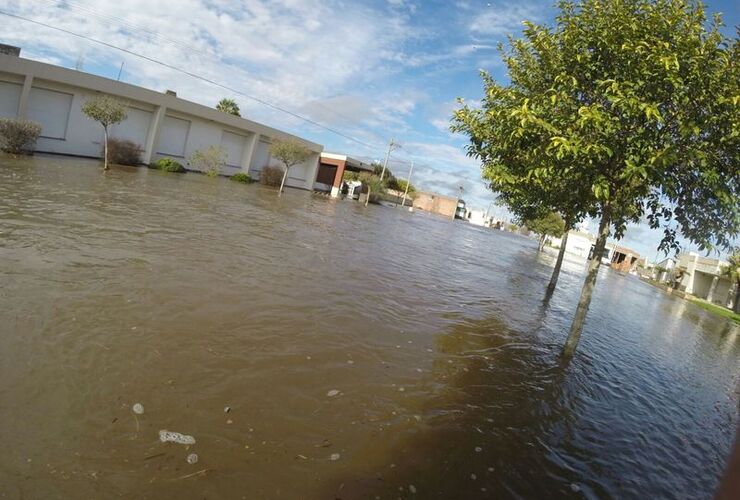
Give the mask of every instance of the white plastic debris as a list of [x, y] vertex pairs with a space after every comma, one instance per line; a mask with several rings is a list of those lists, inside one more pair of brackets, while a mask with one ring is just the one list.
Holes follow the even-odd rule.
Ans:
[[332, 455], [331, 453], [330, 460], [332, 461], [336, 461], [340, 459], [340, 454], [338, 453], [333, 453]]
[[482, 447], [478, 446], [475, 447], [475, 452], [479, 452], [478, 453], [482, 451]]
[[187, 462], [192, 465], [192, 464], [196, 464], [198, 461], [198, 455], [194, 453], [192, 453], [187, 456]]
[[417, 491], [416, 487], [412, 484], [409, 485], [409, 490], [412, 494], [416, 494], [417, 492]]
[[180, 433], [166, 430], [159, 430], [159, 437], [161, 442], [172, 442], [180, 444], [189, 445], [193, 445], [197, 442], [194, 437], [189, 435], [185, 435]]
[[138, 403], [137, 403], [133, 405], [132, 409], [135, 414], [142, 415], [144, 412], [144, 408], [142, 404]]
[[570, 487], [572, 491], [577, 493], [578, 492], [580, 491], [580, 487], [576, 484], [575, 483], [571, 483]]
[[224, 413], [229, 413], [231, 411], [231, 407], [230, 406], [226, 406], [224, 409]]
[[329, 397], [333, 397], [339, 395], [341, 391], [334, 389], [327, 391], [327, 396]]

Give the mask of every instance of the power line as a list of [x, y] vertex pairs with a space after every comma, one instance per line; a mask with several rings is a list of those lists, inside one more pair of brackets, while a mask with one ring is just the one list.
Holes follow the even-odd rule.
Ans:
[[379, 149], [378, 147], [364, 142], [351, 136], [306, 117], [277, 105], [228, 86], [192, 72], [173, 65], [110, 43], [88, 36], [22, 16], [4, 11], [0, 9], [0, 14], [15, 18], [84, 39], [140, 58], [178, 72], [255, 101], [276, 110], [287, 114], [361, 145], [370, 149], [375, 150]]

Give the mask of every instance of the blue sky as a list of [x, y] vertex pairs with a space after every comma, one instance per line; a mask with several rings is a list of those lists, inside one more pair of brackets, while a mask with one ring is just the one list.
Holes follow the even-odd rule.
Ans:
[[[416, 162], [413, 182], [420, 188], [453, 195], [462, 184], [465, 198], [472, 206], [485, 209], [494, 198], [480, 179], [479, 164], [464, 155], [465, 138], [452, 135], [446, 127], [458, 96], [474, 104], [482, 92], [478, 69], [485, 69], [501, 80], [507, 78], [495, 45], [521, 30], [521, 21], [552, 22], [555, 12], [551, 2], [523, 1], [514, 2], [377, 0], [362, 2], [303, 0], [115, 0], [0, 0], [0, 9], [93, 38], [187, 70], [240, 91], [237, 95], [135, 56], [73, 36], [16, 19], [3, 16], [0, 42], [22, 46], [23, 56], [69, 67], [82, 63], [82, 70], [115, 78], [123, 62], [122, 80], [158, 90], [173, 89], [183, 98], [213, 106], [222, 96], [236, 99], [244, 116], [322, 143], [326, 150], [369, 159], [381, 159], [391, 137], [403, 146], [392, 155], [391, 168], [397, 176], [404, 177], [412, 159]], [[661, 234], [641, 225], [629, 228], [624, 243], [652, 258]], [[708, 2], [708, 10], [723, 12], [729, 36], [740, 22], [738, 2], [716, 0]], [[342, 133], [338, 135], [254, 101], [242, 93], [266, 100]]]

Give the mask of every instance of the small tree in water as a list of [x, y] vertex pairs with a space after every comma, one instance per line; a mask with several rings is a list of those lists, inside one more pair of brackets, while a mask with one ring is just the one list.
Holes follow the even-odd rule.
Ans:
[[599, 220], [597, 239], [563, 354], [569, 357], [576, 351], [608, 236], [622, 237], [628, 223], [646, 220], [651, 227], [665, 230], [660, 250], [679, 249], [676, 221], [682, 235], [703, 249], [727, 248], [740, 231], [740, 156], [740, 73], [738, 40], [722, 37], [719, 16], [707, 24], [704, 5], [687, 0], [663, 1], [638, 0], [584, 1], [561, 1], [555, 28], [526, 23], [523, 39], [511, 41], [511, 48], [503, 54], [511, 82], [503, 86], [484, 73], [485, 96], [480, 110], [465, 107], [456, 113], [453, 128], [470, 136], [469, 154], [482, 159], [486, 176], [495, 190], [520, 182], [534, 183], [544, 194], [547, 208], [567, 208], [570, 201], [577, 200], [568, 213], [576, 220], [589, 216]]
[[102, 95], [87, 100], [82, 106], [82, 111], [85, 115], [101, 124], [104, 130], [104, 170], [108, 170], [108, 152], [109, 126], [117, 124], [126, 119], [126, 104], [112, 96]]
[[205, 150], [196, 150], [190, 158], [190, 164], [198, 170], [203, 172], [209, 177], [216, 177], [220, 174], [221, 168], [225, 165], [227, 157], [227, 151], [222, 147], [211, 145]]
[[560, 237], [563, 233], [565, 228], [565, 224], [562, 218], [557, 213], [551, 212], [538, 217], [523, 220], [522, 222], [527, 228], [540, 236], [539, 240], [538, 251], [542, 250], [548, 236], [555, 237]]
[[233, 115], [240, 117], [240, 109], [238, 105], [235, 100], [226, 98], [222, 98], [218, 103], [216, 107], [217, 110]]
[[270, 148], [271, 155], [277, 159], [283, 164], [285, 168], [278, 193], [278, 197], [282, 193], [287, 176], [290, 168], [307, 160], [312, 152], [302, 144], [292, 139], [286, 140], [281, 140], [275, 139]]

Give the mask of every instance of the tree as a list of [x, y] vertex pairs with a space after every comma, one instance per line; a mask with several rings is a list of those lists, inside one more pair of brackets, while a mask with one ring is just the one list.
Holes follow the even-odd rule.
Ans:
[[225, 165], [227, 158], [227, 152], [223, 147], [211, 145], [206, 150], [196, 150], [190, 158], [190, 164], [198, 170], [205, 172], [208, 177], [217, 177], [220, 173], [221, 168]]
[[111, 96], [105, 95], [101, 95], [88, 99], [82, 106], [82, 111], [85, 115], [101, 124], [104, 130], [104, 170], [108, 170], [108, 152], [109, 126], [117, 124], [126, 119], [126, 104], [123, 102]]
[[528, 229], [540, 235], [538, 251], [541, 251], [548, 236], [556, 237], [560, 237], [563, 233], [565, 229], [565, 223], [558, 213], [550, 212], [542, 216], [521, 221]]
[[227, 98], [223, 98], [216, 104], [216, 109], [222, 112], [226, 113], [240, 117], [240, 109], [238, 105], [235, 100]]
[[728, 265], [722, 269], [722, 275], [726, 276], [730, 279], [731, 285], [730, 292], [733, 293], [732, 304], [732, 309], [736, 314], [740, 314], [740, 249], [735, 249], [733, 253], [728, 256]]
[[292, 139], [286, 140], [279, 140], [275, 139], [270, 148], [271, 155], [279, 160], [283, 164], [285, 168], [278, 193], [278, 197], [281, 195], [288, 172], [290, 168], [307, 160], [311, 153], [309, 149], [297, 141]]
[[518, 182], [538, 188], [546, 200], [545, 206], [555, 209], [577, 200], [568, 214], [579, 218], [589, 216], [599, 221], [597, 239], [563, 354], [569, 358], [576, 350], [608, 236], [621, 238], [628, 223], [645, 219], [652, 228], [664, 228], [659, 250], [679, 249], [678, 232], [702, 249], [727, 248], [740, 230], [740, 175], [739, 171], [740, 131], [740, 83], [738, 39], [726, 40], [720, 32], [720, 16], [707, 24], [703, 5], [686, 0], [561, 1], [554, 28], [525, 22], [524, 38], [510, 41], [510, 48], [502, 51], [511, 82], [503, 86], [484, 73], [485, 96], [480, 111], [464, 107], [454, 115], [453, 128], [470, 136], [469, 154], [483, 160], [484, 173], [494, 189], [505, 189]]

